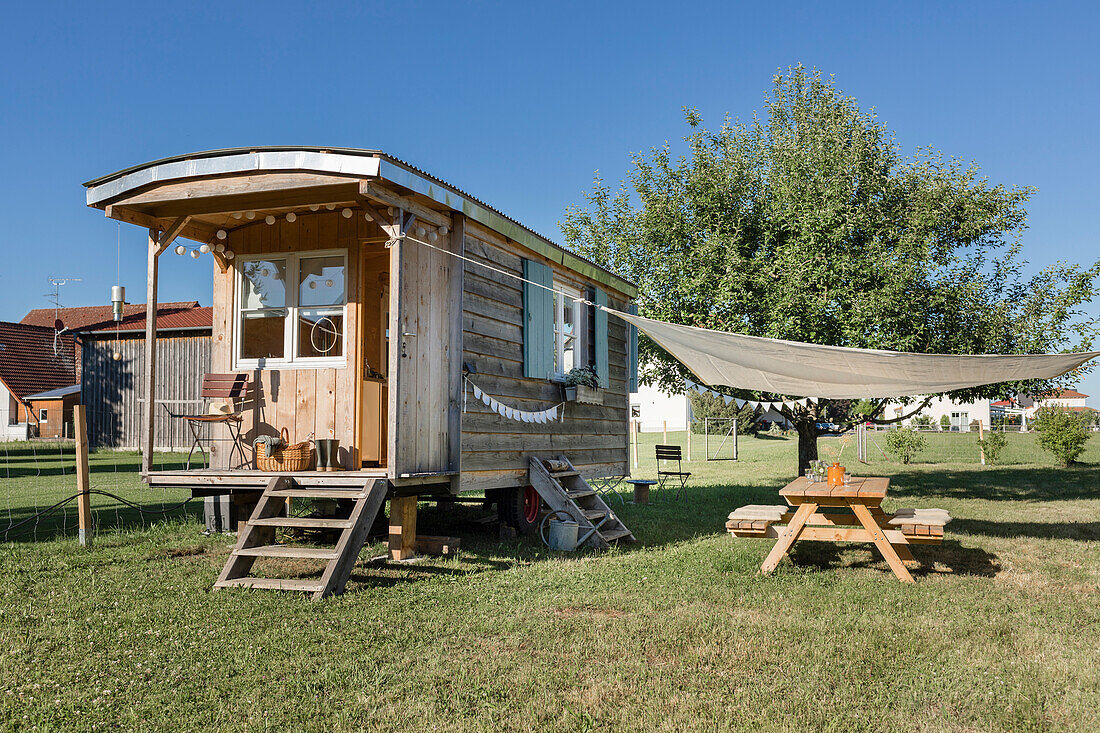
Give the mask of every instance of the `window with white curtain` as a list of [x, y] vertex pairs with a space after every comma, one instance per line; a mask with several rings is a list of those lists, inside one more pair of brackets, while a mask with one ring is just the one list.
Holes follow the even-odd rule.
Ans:
[[346, 250], [240, 257], [237, 261], [237, 282], [235, 350], [237, 368], [284, 365], [305, 367], [340, 366], [345, 364], [347, 284], [346, 279], [347, 263]]
[[579, 290], [562, 282], [554, 280], [554, 331], [555, 355], [554, 368], [555, 376], [562, 377], [573, 368], [583, 363], [581, 340], [582, 319], [583, 313], [579, 299], [581, 295]]

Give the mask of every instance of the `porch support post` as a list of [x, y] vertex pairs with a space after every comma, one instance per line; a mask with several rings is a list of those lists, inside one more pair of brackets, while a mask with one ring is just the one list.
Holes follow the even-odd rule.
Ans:
[[142, 475], [146, 477], [151, 470], [154, 444], [156, 365], [156, 324], [158, 273], [158, 260], [161, 248], [157, 230], [150, 228], [149, 232], [148, 249], [146, 311], [146, 325], [144, 349], [145, 363], [145, 415], [144, 434], [142, 438]]
[[158, 271], [158, 258], [174, 241], [188, 223], [190, 216], [180, 216], [161, 234], [154, 228], [149, 228], [147, 278], [145, 350], [145, 424], [142, 439], [142, 475], [146, 476], [151, 471], [154, 444], [155, 422], [156, 323]]
[[418, 496], [395, 496], [390, 499], [390, 512], [389, 537], [388, 544], [390, 559], [398, 561], [408, 560], [415, 556], [417, 507]]

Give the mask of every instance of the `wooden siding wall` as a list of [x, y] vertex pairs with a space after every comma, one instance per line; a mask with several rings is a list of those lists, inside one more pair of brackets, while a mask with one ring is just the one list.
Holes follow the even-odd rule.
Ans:
[[[347, 281], [349, 306], [346, 310], [346, 368], [264, 368], [256, 372], [260, 388], [258, 407], [250, 412], [243, 427], [247, 459], [252, 458], [251, 441], [260, 434], [277, 434], [285, 426], [293, 442], [306, 440], [311, 434], [316, 438], [334, 438], [340, 440], [340, 464], [349, 469], [357, 467], [355, 452], [358, 348], [358, 304], [360, 300], [360, 240], [383, 238], [382, 230], [358, 212], [350, 218], [343, 217], [340, 211], [321, 211], [316, 213], [299, 212], [294, 223], [280, 216], [273, 225], [267, 225], [262, 218], [231, 231], [226, 244], [238, 256], [338, 249], [347, 250]], [[214, 269], [213, 303], [214, 311], [212, 371], [218, 373], [234, 371], [232, 348], [236, 270], [232, 259], [225, 274]], [[384, 244], [380, 242], [361, 245], [373, 249], [384, 250]], [[224, 468], [227, 457], [223, 452], [215, 465]], [[289, 282], [288, 289], [297, 285]]]
[[[501, 417], [470, 396], [462, 420], [462, 471], [460, 491], [524, 485], [527, 481], [527, 456], [566, 454], [586, 476], [628, 473], [628, 435], [627, 352], [625, 321], [608, 318], [609, 387], [603, 390], [604, 405], [566, 403], [564, 421], [545, 425], [521, 423]], [[464, 359], [476, 365], [475, 382], [490, 395], [511, 406], [529, 410], [542, 410], [562, 400], [562, 387], [545, 379], [525, 378], [523, 359], [523, 298], [521, 282], [465, 262], [463, 310]], [[520, 276], [524, 270], [519, 247], [495, 233], [470, 222], [465, 241], [466, 256]], [[583, 289], [592, 283], [554, 264], [555, 275]], [[623, 294], [609, 293], [609, 306], [619, 309], [627, 307]]]
[[[116, 344], [115, 338], [86, 338], [81, 349], [82, 385], [81, 399], [86, 408], [90, 443], [93, 447], [140, 448], [144, 422], [144, 335], [121, 337]], [[191, 444], [191, 435], [184, 421], [170, 420], [161, 404], [177, 413], [201, 410], [201, 380], [204, 373], [211, 370], [211, 339], [209, 335], [162, 334], [157, 340], [157, 405], [155, 432], [157, 448], [166, 449], [188, 448]], [[123, 357], [118, 362], [111, 359], [116, 347]]]
[[[449, 365], [456, 348], [452, 347], [450, 319], [457, 316], [457, 308], [452, 308], [450, 280], [454, 268], [460, 266], [448, 255], [414, 242], [404, 242], [392, 250], [399, 263], [394, 272], [391, 294], [391, 423], [393, 427], [391, 445], [391, 477], [412, 474], [445, 471], [451, 467], [448, 414], [451, 407], [449, 383], [451, 376]], [[438, 236], [434, 246], [450, 248], [452, 236]], [[437, 230], [425, 223], [425, 233], [416, 237], [421, 240]]]

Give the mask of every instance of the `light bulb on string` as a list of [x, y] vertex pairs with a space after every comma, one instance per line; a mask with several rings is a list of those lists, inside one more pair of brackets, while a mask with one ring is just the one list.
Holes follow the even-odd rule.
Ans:
[[341, 213], [344, 218], [351, 218], [353, 214], [352, 210], [349, 208], [344, 208]]
[[239, 220], [243, 217], [243, 213], [241, 212], [235, 212], [231, 215], [234, 219]]
[[112, 354], [112, 359], [115, 361], [120, 361], [122, 357], [122, 354], [118, 351], [114, 351]]
[[235, 253], [231, 250], [227, 249], [224, 253], [224, 255], [227, 260], [231, 260], [235, 257]]
[[177, 255], [181, 256], [185, 255], [186, 251], [187, 251], [185, 246], [181, 244], [176, 246], [175, 251]]
[[444, 235], [444, 236], [448, 234], [450, 230], [449, 229], [446, 225], [444, 225], [439, 228], [439, 234]]
[[288, 212], [286, 215], [286, 221], [292, 223], [296, 221], [297, 215], [293, 212]]
[[327, 204], [326, 203], [325, 208], [330, 211], [334, 211], [337, 205], [333, 204]]
[[199, 250], [200, 253], [205, 254], [209, 253], [212, 250], [209, 244], [204, 243], [200, 245]]
[[437, 241], [438, 237], [437, 233], [433, 231], [428, 234], [428, 238], [429, 242], [433, 242]]
[[245, 217], [249, 220], [254, 220], [256, 217], [256, 213], [253, 211], [250, 211], [246, 212]]
[[417, 230], [417, 235], [422, 238], [426, 235], [426, 229], [423, 227], [418, 227]]
[[216, 237], [220, 240], [225, 240], [227, 237], [227, 232], [223, 229], [219, 229], [216, 233]]
[[269, 225], [273, 225], [275, 222], [275, 218], [274, 216], [269, 214], [265, 218], [265, 222]]
[[215, 251], [219, 252], [220, 253], [225, 251], [226, 247], [224, 243], [218, 242], [220, 243], [216, 243], [214, 247]]
[[201, 255], [200, 254], [198, 250], [191, 250], [190, 254], [193, 259], [199, 259]]
[[320, 206], [315, 204], [308, 207], [311, 212], [315, 212], [319, 210]]

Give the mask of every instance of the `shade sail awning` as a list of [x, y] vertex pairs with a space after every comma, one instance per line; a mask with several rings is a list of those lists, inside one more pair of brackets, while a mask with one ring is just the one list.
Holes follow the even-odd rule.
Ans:
[[1009, 381], [1055, 378], [1099, 356], [1100, 352], [1026, 355], [950, 355], [898, 352], [819, 345], [744, 335], [673, 324], [610, 310], [612, 314], [631, 323], [689, 368], [699, 380], [707, 384], [792, 395], [838, 399], [882, 398], [932, 394]]

